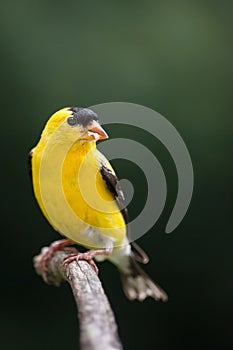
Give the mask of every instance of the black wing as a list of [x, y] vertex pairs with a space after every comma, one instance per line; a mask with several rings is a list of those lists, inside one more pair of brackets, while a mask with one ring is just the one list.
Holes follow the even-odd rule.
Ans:
[[32, 151], [30, 151], [30, 153], [28, 155], [28, 173], [30, 177], [30, 178], [32, 182]]
[[[126, 207], [125, 206], [125, 200], [124, 195], [117, 177], [115, 173], [105, 165], [101, 164], [100, 172], [101, 172], [102, 177], [106, 184], [108, 188], [113, 194], [120, 210], [124, 218], [126, 224], [130, 223], [129, 222], [128, 212]], [[145, 252], [138, 246], [135, 242], [131, 241], [129, 224], [128, 226], [127, 224], [127, 236], [131, 243], [132, 252], [135, 259], [140, 262], [146, 264], [149, 260], [149, 259]]]
[[128, 212], [124, 205], [125, 201], [124, 195], [119, 183], [117, 176], [113, 173], [111, 169], [102, 164], [100, 172], [101, 172], [102, 177], [106, 184], [108, 188], [113, 194], [118, 205], [119, 209], [120, 209], [126, 223], [126, 225], [129, 221], [128, 216]]

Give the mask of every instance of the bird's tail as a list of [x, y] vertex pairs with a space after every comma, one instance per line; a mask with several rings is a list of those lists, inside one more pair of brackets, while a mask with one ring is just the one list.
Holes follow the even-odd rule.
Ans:
[[129, 272], [121, 272], [121, 276], [123, 288], [124, 292], [128, 299], [132, 300], [136, 299], [142, 302], [146, 297], [150, 296], [156, 300], [161, 300], [165, 302], [168, 298], [166, 292], [147, 275], [139, 265], [136, 261], [134, 257], [129, 257], [130, 261], [130, 267]]

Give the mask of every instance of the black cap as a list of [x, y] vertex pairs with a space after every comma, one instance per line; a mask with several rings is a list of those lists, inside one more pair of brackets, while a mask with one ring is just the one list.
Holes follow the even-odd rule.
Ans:
[[97, 114], [92, 110], [87, 108], [79, 107], [72, 107], [69, 109], [73, 112], [73, 116], [77, 119], [77, 124], [79, 124], [85, 127], [89, 124], [94, 120], [99, 122], [99, 118]]

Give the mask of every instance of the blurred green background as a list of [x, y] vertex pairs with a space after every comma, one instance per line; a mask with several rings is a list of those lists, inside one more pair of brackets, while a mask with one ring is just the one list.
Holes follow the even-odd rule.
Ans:
[[[33, 271], [32, 258], [42, 247], [58, 237], [42, 216], [33, 197], [27, 171], [27, 152], [37, 141], [44, 123], [55, 110], [68, 105], [88, 106], [109, 101], [125, 101], [148, 106], [165, 116], [177, 129], [184, 139], [192, 157], [195, 177], [194, 195], [189, 211], [181, 224], [171, 235], [165, 235], [164, 230], [173, 206], [177, 189], [177, 178], [174, 166], [164, 147], [150, 136], [121, 128], [107, 131], [113, 136], [132, 135], [153, 150], [163, 166], [168, 181], [168, 196], [165, 210], [154, 228], [139, 242], [152, 258], [146, 270], [167, 289], [170, 299], [165, 305], [147, 299], [144, 303], [130, 302], [124, 298], [117, 271], [107, 263], [100, 265], [100, 275], [118, 320], [121, 339], [126, 349], [195, 349], [202, 346], [206, 349], [230, 349], [232, 345], [232, 242], [230, 200], [232, 177], [232, 142], [233, 24], [233, 2], [225, 0], [161, 1], [79, 1], [7, 0], [0, 4], [1, 28], [1, 147], [2, 151], [1, 172], [1, 241], [2, 245], [1, 292], [1, 349], [76, 349], [78, 338], [75, 306], [68, 285], [57, 288], [45, 285]], [[115, 161], [119, 176], [133, 178], [134, 183], [143, 183], [141, 172], [132, 165]], [[140, 211], [140, 194], [136, 193], [134, 202], [129, 206], [132, 217]]]

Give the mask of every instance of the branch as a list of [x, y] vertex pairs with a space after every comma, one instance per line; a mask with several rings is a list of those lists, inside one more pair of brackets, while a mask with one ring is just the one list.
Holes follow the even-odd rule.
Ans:
[[[57, 251], [48, 263], [48, 283], [57, 286], [59, 286], [62, 281], [66, 281], [70, 284], [78, 310], [79, 323], [80, 327], [80, 342], [82, 350], [122, 350], [122, 346], [119, 339], [116, 322], [108, 300], [103, 290], [101, 282], [93, 269], [86, 261], [73, 262], [65, 266], [62, 265], [64, 259], [69, 253], [62, 251]], [[37, 273], [41, 276], [41, 260], [48, 248], [46, 247], [42, 249], [42, 250], [40, 255], [34, 257], [34, 266]]]

